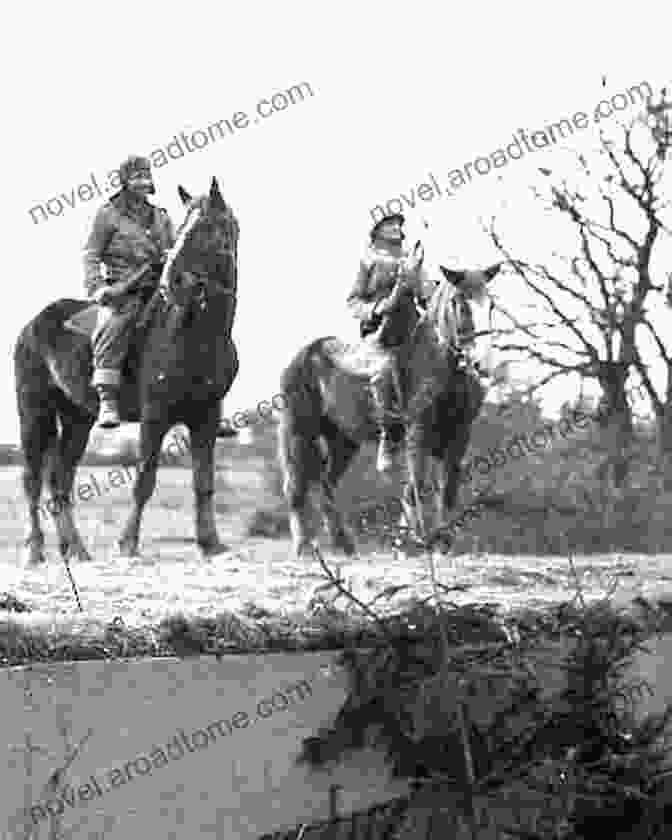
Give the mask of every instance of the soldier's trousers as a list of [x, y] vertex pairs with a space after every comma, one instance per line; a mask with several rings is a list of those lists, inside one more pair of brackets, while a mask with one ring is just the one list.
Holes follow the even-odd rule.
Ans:
[[119, 386], [121, 382], [121, 370], [129, 349], [135, 326], [141, 310], [142, 304], [140, 300], [133, 298], [111, 306], [99, 306], [98, 322], [92, 338], [94, 371], [92, 381], [93, 385]]
[[401, 409], [395, 383], [395, 377], [398, 382], [398, 360], [394, 351], [388, 350], [384, 362], [376, 372], [370, 377], [370, 383], [376, 405], [379, 423], [384, 427], [390, 429], [398, 425], [401, 415]]

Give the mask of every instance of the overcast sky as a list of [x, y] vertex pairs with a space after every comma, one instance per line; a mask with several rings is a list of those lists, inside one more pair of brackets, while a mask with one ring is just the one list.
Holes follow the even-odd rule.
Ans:
[[[120, 0], [101, 13], [96, 5], [72, 2], [53, 6], [13, 5], [3, 52], [4, 106], [2, 206], [5, 297], [0, 312], [0, 331], [6, 352], [0, 370], [0, 442], [18, 440], [11, 355], [18, 330], [39, 310], [58, 296], [83, 297], [82, 246], [101, 197], [80, 201], [57, 217], [35, 225], [28, 210], [97, 177], [99, 183], [130, 152], [145, 153], [165, 145], [182, 130], [188, 134], [244, 110], [252, 116], [257, 101], [306, 81], [315, 93], [300, 103], [155, 170], [156, 200], [178, 223], [183, 215], [176, 188], [179, 183], [198, 194], [215, 174], [241, 223], [238, 312], [234, 332], [241, 360], [240, 373], [225, 403], [228, 414], [276, 394], [280, 372], [302, 344], [327, 333], [354, 340], [357, 328], [343, 304], [371, 223], [370, 208], [417, 187], [431, 173], [442, 183], [449, 171], [510, 142], [513, 131], [543, 127], [646, 79], [656, 89], [670, 79], [668, 26], [660, 4], [640, 2], [635, 8], [613, 4], [537, 4], [337, 3], [131, 3]], [[455, 267], [483, 267], [498, 258], [478, 222], [495, 212], [517, 213], [514, 200], [536, 166], [551, 166], [558, 151], [548, 150], [511, 164], [447, 197], [424, 203], [408, 213], [410, 237], [421, 232], [421, 215], [432, 225], [426, 255]], [[521, 199], [519, 233], [543, 249], [543, 233], [532, 226]], [[554, 392], [548, 405], [570, 394]]]

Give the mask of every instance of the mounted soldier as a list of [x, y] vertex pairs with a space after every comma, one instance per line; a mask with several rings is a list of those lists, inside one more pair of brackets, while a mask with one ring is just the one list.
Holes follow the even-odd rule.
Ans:
[[347, 304], [353, 314], [360, 322], [360, 336], [370, 342], [380, 353], [380, 365], [369, 379], [380, 431], [377, 470], [384, 473], [392, 468], [404, 433], [401, 417], [403, 407], [398, 404], [400, 386], [400, 357], [403, 347], [419, 318], [416, 302], [425, 305], [432, 291], [423, 287], [424, 274], [421, 269], [422, 259], [418, 252], [419, 242], [412, 254], [403, 248], [405, 218], [400, 214], [392, 214], [381, 219], [371, 228], [369, 245], [361, 261], [354, 286], [347, 298]]
[[116, 428], [120, 423], [118, 402], [122, 367], [129, 349], [135, 327], [144, 305], [157, 287], [167, 252], [175, 243], [174, 229], [166, 210], [155, 206], [146, 197], [155, 193], [149, 159], [134, 155], [127, 158], [120, 167], [121, 190], [97, 211], [84, 251], [85, 283], [87, 293], [99, 306], [98, 322], [93, 337], [93, 384], [100, 398], [98, 425], [104, 428]]
[[[123, 419], [139, 422], [139, 455], [133, 491], [133, 508], [117, 543], [123, 556], [137, 556], [143, 512], [154, 491], [163, 439], [171, 428], [182, 423], [188, 431], [192, 465], [196, 540], [205, 557], [226, 550], [218, 537], [214, 504], [215, 439], [221, 419], [221, 403], [238, 375], [239, 360], [232, 332], [237, 296], [237, 247], [240, 225], [214, 177], [207, 193], [193, 197], [181, 186], [176, 190], [186, 210], [159, 281], [162, 285], [142, 312], [142, 335], [134, 338], [123, 369], [118, 345], [106, 346], [98, 336], [95, 380], [100, 384], [119, 381], [122, 370], [126, 379], [119, 395]], [[29, 563], [44, 563], [44, 533], [41, 526], [40, 501], [46, 480], [62, 559], [91, 560], [74, 518], [73, 483], [100, 406], [91, 382], [92, 355], [91, 338], [98, 324], [99, 309], [135, 294], [140, 269], [152, 275], [151, 291], [162, 257], [174, 237], [166, 214], [144, 201], [153, 190], [147, 161], [133, 161], [122, 168], [124, 190], [99, 212], [87, 250], [87, 280], [95, 302], [65, 298], [49, 304], [23, 327], [14, 346], [14, 369], [22, 451], [25, 457], [22, 479], [29, 515], [29, 529], [26, 539]], [[112, 322], [120, 307], [113, 307]]]

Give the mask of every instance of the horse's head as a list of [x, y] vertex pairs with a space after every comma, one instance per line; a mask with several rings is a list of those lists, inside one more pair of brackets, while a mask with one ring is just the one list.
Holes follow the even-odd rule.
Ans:
[[492, 326], [491, 321], [493, 301], [488, 289], [488, 285], [503, 267], [504, 263], [498, 263], [484, 270], [465, 270], [457, 271], [440, 266], [445, 279], [434, 292], [428, 307], [427, 318], [434, 328], [441, 345], [452, 346], [460, 346], [468, 350], [471, 357], [484, 371], [492, 369]]
[[237, 280], [237, 249], [239, 230], [237, 219], [221, 194], [217, 181], [213, 176], [209, 194], [194, 199], [182, 186], [178, 186], [178, 192], [186, 210], [185, 218], [176, 233], [176, 241], [168, 256], [159, 285], [178, 306], [189, 308], [195, 303], [205, 310], [214, 297], [225, 295], [235, 299]]

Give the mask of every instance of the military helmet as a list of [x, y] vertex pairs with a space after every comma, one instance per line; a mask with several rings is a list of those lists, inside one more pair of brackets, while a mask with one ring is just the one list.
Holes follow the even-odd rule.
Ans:
[[120, 180], [122, 186], [126, 186], [131, 177], [141, 172], [145, 172], [149, 173], [151, 178], [151, 164], [149, 159], [138, 155], [131, 155], [122, 162], [119, 168]]
[[400, 213], [393, 213], [385, 216], [376, 222], [370, 230], [370, 239], [372, 243], [378, 235], [381, 226], [390, 222], [396, 221], [403, 225], [405, 222], [405, 217]]

